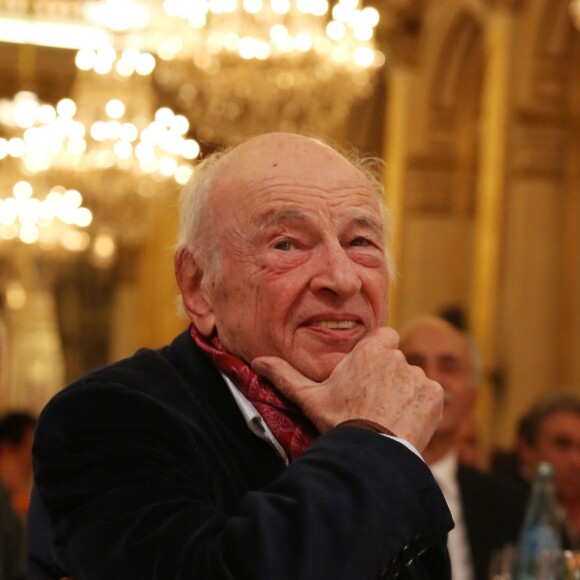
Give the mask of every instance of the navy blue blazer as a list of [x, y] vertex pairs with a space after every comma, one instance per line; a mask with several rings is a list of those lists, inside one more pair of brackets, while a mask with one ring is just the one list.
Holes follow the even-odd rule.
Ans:
[[56, 395], [41, 414], [36, 431], [33, 454], [36, 489], [29, 516], [29, 560], [31, 580], [67, 575], [77, 580], [260, 579], [323, 579], [430, 578], [441, 580], [449, 579], [449, 564], [445, 546], [446, 534], [453, 524], [443, 496], [424, 462], [400, 443], [372, 432], [352, 427], [336, 427], [317, 439], [302, 456], [286, 467], [275, 451], [250, 431], [219, 372], [196, 347], [187, 332], [159, 351], [141, 350], [132, 357], [92, 373]]

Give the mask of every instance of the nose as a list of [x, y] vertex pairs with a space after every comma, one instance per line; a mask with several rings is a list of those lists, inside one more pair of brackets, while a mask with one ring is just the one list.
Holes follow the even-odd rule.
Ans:
[[362, 284], [356, 265], [351, 259], [345, 249], [338, 242], [324, 246], [318, 250], [314, 258], [315, 263], [313, 264], [314, 270], [310, 284], [311, 289], [314, 293], [325, 292], [344, 298], [351, 296], [360, 291]]

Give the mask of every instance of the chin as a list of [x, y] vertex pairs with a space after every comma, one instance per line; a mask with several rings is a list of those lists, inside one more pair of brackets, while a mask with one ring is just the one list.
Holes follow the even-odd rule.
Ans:
[[317, 382], [321, 382], [327, 379], [332, 373], [338, 364], [344, 357], [346, 353], [333, 353], [331, 354], [321, 355], [315, 358], [309, 356], [309, 360], [300, 361], [296, 361], [296, 363], [289, 361], [293, 366], [309, 379]]

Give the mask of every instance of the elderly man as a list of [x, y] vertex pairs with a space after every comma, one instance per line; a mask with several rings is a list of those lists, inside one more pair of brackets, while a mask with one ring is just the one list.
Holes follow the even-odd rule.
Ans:
[[305, 579], [448, 578], [449, 570], [444, 541], [452, 522], [443, 498], [426, 465], [414, 450], [424, 449], [442, 413], [442, 388], [404, 360], [395, 331], [385, 327], [388, 278], [384, 214], [375, 183], [362, 171], [329, 147], [313, 139], [289, 134], [270, 134], [253, 139], [221, 155], [208, 159], [198, 170], [182, 196], [182, 233], [175, 260], [177, 278], [191, 328], [160, 351], [141, 350], [129, 359], [89, 375], [56, 396], [40, 417], [34, 451], [37, 493], [30, 525], [37, 523], [31, 547], [32, 578], [68, 575], [78, 579]]
[[433, 317], [424, 317], [413, 322], [401, 331], [400, 347], [410, 364], [420, 366], [429, 377], [439, 382], [445, 391], [445, 402], [443, 417], [423, 454], [442, 490], [449, 505], [456, 527], [449, 535], [449, 549], [454, 580], [488, 580], [492, 553], [507, 544], [516, 544], [525, 509], [525, 495], [517, 489], [478, 470], [458, 463], [455, 445], [463, 422], [470, 414], [476, 398], [478, 375], [478, 357], [473, 343], [469, 337], [446, 321]]

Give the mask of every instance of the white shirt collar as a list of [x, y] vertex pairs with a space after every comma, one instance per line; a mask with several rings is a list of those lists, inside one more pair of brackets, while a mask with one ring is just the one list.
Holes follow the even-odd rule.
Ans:
[[225, 381], [234, 399], [244, 418], [249, 429], [257, 436], [272, 446], [287, 466], [289, 461], [285, 451], [276, 439], [267, 425], [255, 407], [235, 385], [228, 376], [220, 372]]
[[438, 484], [444, 492], [446, 496], [448, 492], [456, 497], [458, 493], [457, 475], [458, 461], [457, 453], [453, 451], [449, 451], [444, 457], [430, 465], [430, 468]]

